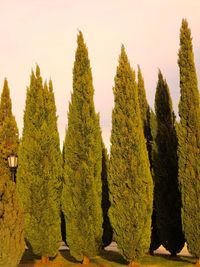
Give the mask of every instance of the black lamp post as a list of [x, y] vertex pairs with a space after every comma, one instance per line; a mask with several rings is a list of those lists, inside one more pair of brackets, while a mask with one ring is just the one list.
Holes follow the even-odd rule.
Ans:
[[18, 165], [18, 157], [15, 153], [11, 153], [8, 157], [8, 163], [11, 173], [11, 177], [13, 182], [16, 182], [16, 172]]

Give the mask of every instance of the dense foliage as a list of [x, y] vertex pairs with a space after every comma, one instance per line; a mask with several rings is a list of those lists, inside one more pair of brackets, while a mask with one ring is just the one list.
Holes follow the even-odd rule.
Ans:
[[64, 182], [62, 200], [62, 207], [66, 220], [67, 242], [69, 246], [71, 254], [78, 260], [88, 261], [90, 257], [97, 255], [100, 247], [102, 246], [102, 226], [103, 220], [101, 204], [102, 186], [101, 178], [102, 158], [102, 152], [101, 135], [99, 123], [99, 117], [95, 110], [93, 98], [94, 92], [91, 68], [86, 45], [85, 45], [82, 33], [80, 32], [77, 39], [77, 47], [73, 72], [73, 92], [71, 98], [71, 103], [69, 104], [68, 123], [64, 145]]
[[[151, 148], [150, 152], [151, 152], [150, 158], [151, 164], [151, 171], [154, 184], [154, 188], [155, 186], [155, 181], [154, 164], [155, 156], [153, 156], [157, 154], [157, 148], [155, 140], [156, 140], [157, 130], [157, 123], [156, 116], [153, 110], [150, 110], [150, 127], [151, 139], [151, 143], [150, 141]], [[152, 223], [152, 227], [151, 240], [150, 245], [149, 252], [152, 256], [154, 254], [154, 250], [156, 250], [161, 244], [160, 237], [159, 239], [158, 229], [156, 221], [156, 217], [155, 198], [155, 191], [154, 189], [153, 204]]]
[[10, 175], [10, 170], [9, 170], [7, 158], [12, 152], [17, 153], [19, 142], [19, 137], [17, 125], [15, 119], [15, 118], [12, 113], [12, 106], [10, 97], [10, 93], [8, 85], [7, 79], [5, 79], [3, 89], [1, 96], [0, 109], [0, 174], [7, 175], [4, 177], [9, 177]]
[[111, 206], [109, 212], [111, 222], [114, 232], [114, 238], [116, 241], [119, 249], [124, 258], [131, 263], [135, 261], [140, 257], [148, 250], [150, 241], [151, 229], [152, 202], [153, 198], [153, 188], [148, 157], [139, 106], [137, 86], [135, 80], [135, 74], [130, 65], [123, 45], [115, 78], [115, 84], [113, 89], [115, 105], [112, 114], [111, 146], [109, 172], [109, 186], [111, 194]]
[[154, 170], [155, 196], [154, 200], [156, 212], [156, 222], [158, 230], [159, 238], [162, 244], [172, 255], [176, 255], [183, 247], [185, 242], [182, 231], [181, 220], [181, 197], [178, 185], [178, 169], [177, 146], [177, 137], [175, 127], [175, 116], [173, 111], [172, 102], [169, 89], [166, 81], [163, 77], [161, 72], [159, 70], [155, 99], [155, 108], [157, 124], [157, 129], [155, 141], [157, 150], [154, 154], [154, 165], [153, 163]]
[[[141, 69], [139, 65], [138, 66], [138, 79], [137, 83], [138, 89], [138, 95], [140, 110], [143, 127], [144, 135], [146, 140], [146, 144], [149, 158], [150, 166], [152, 177], [154, 176], [153, 165], [153, 143], [154, 145], [153, 133], [150, 131], [154, 131], [156, 129], [151, 129], [151, 112], [150, 108], [147, 101], [145, 88], [144, 79], [142, 75]], [[151, 239], [149, 251], [153, 255], [153, 251], [159, 247], [161, 243], [160, 243], [157, 230], [156, 219], [156, 213], [155, 204], [153, 201], [153, 208], [152, 219], [151, 228], [152, 230], [151, 235]], [[153, 123], [152, 127], [154, 127]], [[155, 196], [153, 196], [154, 200]]]
[[12, 113], [12, 108], [9, 89], [7, 80], [5, 78], [0, 104], [0, 267], [12, 267], [16, 266], [19, 262], [25, 248], [24, 237], [23, 231], [24, 227], [23, 213], [19, 205], [18, 197], [17, 195], [15, 183], [11, 181], [11, 177], [7, 159], [8, 155], [12, 153], [17, 153], [18, 145], [19, 142], [17, 125], [14, 117]]
[[138, 64], [138, 81], [137, 85], [138, 89], [138, 97], [140, 110], [143, 128], [145, 139], [146, 137], [146, 142], [148, 154], [149, 156], [150, 166], [152, 166], [151, 153], [151, 144], [152, 138], [150, 126], [150, 108], [147, 101], [145, 87], [144, 81], [141, 70], [140, 66]]
[[46, 83], [43, 85], [39, 67], [37, 65], [35, 74], [32, 71], [30, 85], [27, 91], [26, 105], [24, 115], [24, 125], [21, 143], [19, 150], [19, 165], [17, 179], [17, 185], [20, 197], [25, 213], [25, 236], [28, 247], [33, 250], [34, 253], [43, 257], [55, 256], [58, 250], [61, 238], [60, 229], [60, 205], [62, 180], [62, 163], [57, 126], [56, 110], [52, 84], [51, 80], [48, 87]]
[[193, 52], [191, 32], [185, 19], [183, 19], [180, 31], [180, 42], [179, 57], [178, 61], [180, 73], [180, 84], [181, 94], [179, 104], [179, 110], [180, 122], [178, 126], [178, 156], [179, 170], [178, 174], [182, 197], [182, 223], [185, 236], [190, 253], [200, 258], [200, 203], [199, 199], [200, 193], [200, 105], [199, 101], [200, 101], [197, 78]]

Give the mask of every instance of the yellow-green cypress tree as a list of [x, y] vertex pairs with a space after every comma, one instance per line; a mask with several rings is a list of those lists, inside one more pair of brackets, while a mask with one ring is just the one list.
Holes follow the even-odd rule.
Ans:
[[190, 253], [197, 257], [200, 265], [200, 203], [199, 199], [200, 193], [200, 106], [198, 85], [193, 51], [191, 32], [188, 26], [187, 20], [183, 18], [180, 33], [180, 45], [178, 62], [180, 74], [180, 90], [181, 94], [179, 104], [179, 110], [180, 122], [178, 126], [178, 158], [179, 170], [178, 174], [182, 197], [182, 219], [183, 229], [188, 247]]
[[1, 95], [0, 110], [0, 151], [1, 155], [0, 160], [0, 174], [7, 174], [8, 178], [10, 175], [10, 170], [9, 170], [7, 158], [12, 152], [17, 153], [19, 142], [19, 137], [17, 125], [15, 119], [15, 118], [12, 113], [12, 107], [9, 88], [8, 85], [7, 79], [5, 79], [4, 82], [3, 90]]
[[157, 124], [157, 129], [155, 141], [157, 149], [156, 153], [154, 153], [154, 169], [155, 197], [154, 201], [156, 210], [156, 223], [157, 225], [159, 238], [162, 244], [171, 254], [173, 256], [182, 250], [185, 242], [182, 230], [181, 219], [181, 197], [178, 185], [178, 169], [177, 146], [177, 136], [175, 128], [175, 116], [173, 111], [172, 102], [168, 85], [161, 72], [159, 70], [155, 99], [155, 108]]
[[95, 110], [93, 98], [94, 92], [90, 62], [88, 56], [88, 51], [81, 32], [79, 32], [77, 40], [77, 47], [73, 72], [73, 92], [71, 98], [71, 102], [69, 106], [68, 121], [68, 125], [66, 133], [64, 151], [64, 181], [62, 199], [62, 207], [66, 220], [66, 224], [67, 242], [69, 246], [70, 252], [77, 260], [83, 260], [83, 263], [88, 263], [89, 258], [97, 255], [100, 247], [102, 246], [102, 225], [103, 221], [102, 217], [101, 200], [102, 189], [101, 176], [102, 154], [101, 135], [99, 121], [99, 117]]
[[151, 139], [150, 122], [150, 109], [147, 101], [145, 87], [144, 80], [140, 66], [138, 64], [138, 80], [137, 84], [138, 88], [138, 97], [140, 109], [142, 122], [143, 126], [144, 133], [146, 140], [147, 147], [149, 155], [149, 161], [151, 158], [151, 154], [150, 143]]
[[[153, 142], [153, 137], [151, 131], [150, 121], [151, 113], [150, 108], [147, 101], [145, 87], [144, 80], [140, 66], [138, 64], [138, 79], [137, 83], [138, 89], [138, 96], [140, 109], [142, 122], [143, 126], [144, 136], [145, 136], [147, 149], [150, 163], [150, 167], [153, 178], [153, 163], [152, 152], [153, 146], [152, 148]], [[156, 213], [155, 204], [153, 204], [152, 225], [151, 243], [150, 244], [149, 252], [153, 255], [153, 251], [159, 247], [161, 243], [160, 242], [158, 236], [156, 222]]]
[[135, 74], [131, 67], [126, 54], [124, 46], [122, 46], [119, 62], [115, 79], [115, 84], [113, 89], [115, 105], [112, 114], [111, 148], [109, 170], [109, 187], [111, 195], [111, 205], [109, 213], [114, 233], [114, 238], [123, 257], [132, 264], [140, 258], [149, 248], [151, 229], [152, 201], [153, 201], [153, 186], [145, 139], [143, 130], [138, 97], [137, 86], [135, 80]]
[[19, 262], [22, 256], [23, 252], [25, 248], [24, 237], [24, 231], [23, 233], [24, 226], [23, 213], [21, 208], [19, 204], [15, 183], [11, 179], [7, 158], [12, 152], [17, 153], [19, 141], [17, 125], [14, 117], [12, 113], [12, 108], [8, 84], [7, 80], [5, 78], [0, 104], [0, 267], [12, 267], [16, 266]]
[[37, 66], [35, 75], [32, 71], [30, 86], [27, 91], [26, 105], [24, 115], [24, 125], [21, 143], [19, 150], [19, 166], [17, 176], [17, 185], [20, 197], [25, 213], [25, 236], [28, 247], [36, 254], [42, 257], [42, 261], [48, 261], [49, 256], [55, 256], [58, 250], [61, 241], [60, 226], [60, 205], [62, 180], [62, 159], [59, 144], [59, 139], [57, 127], [56, 109], [51, 81], [48, 89], [47, 84], [43, 85], [39, 67]]

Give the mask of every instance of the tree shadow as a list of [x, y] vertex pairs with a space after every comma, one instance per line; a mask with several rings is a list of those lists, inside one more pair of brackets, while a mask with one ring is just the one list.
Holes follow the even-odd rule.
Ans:
[[129, 263], [120, 255], [121, 254], [115, 251], [102, 250], [100, 254], [101, 257], [106, 260], [110, 262], [116, 263], [124, 265], [126, 265]]
[[180, 262], [192, 264], [196, 262], [196, 261], [195, 257], [189, 256], [178, 256], [180, 255], [175, 256], [160, 254], [156, 254], [153, 256], [151, 257], [160, 257], [168, 261], [171, 261]]
[[78, 264], [81, 262], [79, 262], [72, 256], [71, 255], [69, 250], [67, 249], [65, 250], [60, 250], [59, 252], [62, 257], [66, 260], [72, 263], [74, 263]]
[[25, 250], [21, 259], [20, 264], [34, 264], [36, 261], [37, 260], [41, 259], [41, 257], [36, 255], [29, 249], [25, 249]]

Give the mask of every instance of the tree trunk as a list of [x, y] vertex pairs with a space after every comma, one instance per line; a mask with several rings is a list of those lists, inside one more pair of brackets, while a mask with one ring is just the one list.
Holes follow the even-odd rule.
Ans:
[[90, 259], [86, 256], [85, 257], [84, 255], [82, 264], [86, 265], [90, 263]]
[[149, 250], [146, 254], [145, 252], [145, 255], [150, 256], [154, 256], [154, 251], [153, 250]]
[[41, 263], [44, 264], [48, 264], [49, 262], [49, 257], [47, 256], [42, 256], [41, 259]]
[[196, 266], [200, 266], [200, 259], [197, 259]]
[[177, 254], [175, 252], [171, 252], [171, 257], [177, 257]]
[[154, 250], [149, 250], [149, 254], [150, 256], [154, 256]]
[[128, 265], [128, 266], [133, 267], [139, 267], [139, 264], [134, 261], [131, 261]]

